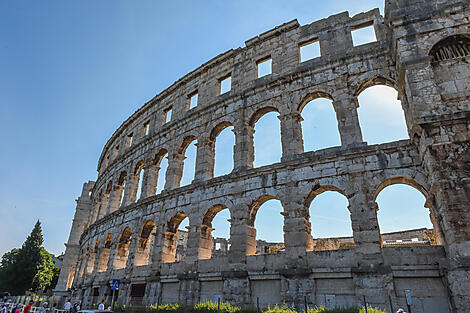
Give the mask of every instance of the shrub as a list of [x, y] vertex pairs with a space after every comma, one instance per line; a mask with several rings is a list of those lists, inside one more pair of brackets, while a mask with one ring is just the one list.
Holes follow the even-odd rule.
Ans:
[[[218, 303], [210, 301], [206, 301], [208, 302], [199, 303], [195, 305], [194, 304], [193, 310], [197, 312], [217, 312], [218, 310]], [[240, 307], [233, 306], [232, 304], [225, 302], [221, 302], [220, 305], [220, 312], [231, 313], [235, 313], [241, 311]]]
[[263, 313], [297, 313], [295, 310], [286, 306], [279, 307], [277, 305], [273, 308], [268, 307], [267, 309], [263, 310]]
[[[308, 310], [308, 313], [365, 313], [365, 308], [353, 307], [342, 308], [338, 308], [316, 307], [316, 308]], [[385, 312], [375, 308], [368, 307], [367, 312], [368, 313], [385, 313]]]

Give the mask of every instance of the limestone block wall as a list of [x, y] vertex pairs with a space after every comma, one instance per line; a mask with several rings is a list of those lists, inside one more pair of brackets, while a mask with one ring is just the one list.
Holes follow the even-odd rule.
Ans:
[[[65, 291], [72, 280], [71, 295], [82, 300], [85, 307], [91, 307], [96, 298], [110, 298], [109, 280], [119, 278], [123, 282], [116, 298], [119, 303], [191, 303], [216, 298], [249, 305], [260, 299], [262, 305], [285, 302], [300, 307], [306, 298], [310, 305], [348, 305], [360, 303], [364, 295], [372, 305], [388, 308], [389, 295], [396, 306], [404, 306], [404, 290], [412, 289], [415, 302], [412, 312], [470, 312], [470, 283], [469, 156], [470, 42], [468, 1], [419, 0], [419, 6], [404, 0], [387, 0], [384, 18], [377, 9], [351, 17], [345, 12], [302, 26], [293, 20], [246, 41], [245, 46], [221, 54], [180, 79], [141, 107], [119, 127], [105, 145], [98, 164], [98, 176], [84, 205], [77, 206], [76, 220], [87, 222], [84, 230], [73, 224], [70, 240], [76, 247], [65, 252], [70, 264], [61, 273], [60, 290]], [[438, 245], [421, 247], [384, 247], [378, 226], [376, 196], [384, 187], [397, 183], [408, 184], [419, 190], [426, 198]], [[378, 84], [390, 86], [398, 90], [411, 139], [370, 146], [363, 140], [357, 114], [357, 96], [366, 88]], [[354, 243], [350, 249], [331, 251], [314, 251], [308, 209], [315, 196], [329, 190], [338, 191], [348, 199]], [[309, 101], [321, 97], [330, 99], [336, 113], [341, 146], [304, 153], [301, 122], [301, 111]], [[258, 208], [269, 199], [279, 199], [283, 208], [285, 253], [257, 254], [254, 221]], [[277, 112], [281, 122], [282, 162], [254, 169], [253, 126], [266, 112]], [[230, 174], [214, 178], [214, 146], [218, 133], [232, 125], [236, 140], [233, 152], [234, 169]], [[225, 207], [230, 211], [230, 247], [227, 255], [212, 255], [212, 218]], [[191, 185], [180, 187], [186, 148], [194, 140], [198, 143], [195, 176]], [[377, 41], [359, 46], [353, 46], [351, 30], [373, 25]], [[187, 216], [189, 220], [185, 260], [177, 261], [178, 225]], [[305, 62], [299, 60], [299, 47], [312, 40], [320, 43], [321, 56]], [[163, 193], [156, 194], [160, 163], [167, 156], [168, 162]], [[257, 63], [270, 58], [272, 62], [272, 74], [257, 78]], [[231, 76], [231, 90], [220, 95], [220, 81]], [[197, 105], [192, 108], [190, 99], [197, 93]], [[165, 121], [170, 109], [172, 119]]]

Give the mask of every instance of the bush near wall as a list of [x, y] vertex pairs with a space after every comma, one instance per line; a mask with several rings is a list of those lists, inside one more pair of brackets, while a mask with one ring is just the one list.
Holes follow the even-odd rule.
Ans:
[[[117, 313], [156, 313], [158, 310], [158, 313], [218, 313], [257, 313], [257, 309], [253, 307], [251, 308], [244, 308], [233, 305], [229, 303], [220, 302], [220, 309], [218, 309], [218, 302], [203, 302], [192, 306], [175, 304], [155, 305], [148, 307], [116, 306], [114, 310]], [[365, 308], [356, 307], [340, 308], [336, 308], [316, 307], [308, 310], [308, 313], [365, 313]], [[297, 313], [296, 309], [285, 306], [276, 306], [278, 305], [261, 310], [262, 313]], [[367, 313], [385, 313], [385, 312], [375, 308], [368, 307]]]

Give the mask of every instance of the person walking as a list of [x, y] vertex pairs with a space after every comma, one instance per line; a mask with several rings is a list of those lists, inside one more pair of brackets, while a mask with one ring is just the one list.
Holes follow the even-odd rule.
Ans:
[[25, 306], [23, 313], [30, 313], [32, 305], [34, 304], [34, 301], [32, 300], [30, 300], [28, 304], [28, 305]]
[[72, 302], [71, 304], [70, 299], [67, 299], [66, 303], [64, 305], [64, 310], [68, 313], [69, 313], [72, 308]]
[[400, 307], [396, 313], [407, 313], [402, 309]]
[[98, 310], [100, 311], [104, 311], [105, 309], [105, 301], [104, 298], [98, 306]]
[[39, 311], [39, 313], [46, 313], [46, 310], [48, 306], [48, 302], [44, 302], [40, 308]]
[[57, 309], [57, 303], [54, 303], [50, 309], [49, 313], [56, 313]]
[[23, 306], [20, 302], [17, 306], [15, 311], [13, 312], [12, 310], [12, 313], [21, 313], [21, 310]]

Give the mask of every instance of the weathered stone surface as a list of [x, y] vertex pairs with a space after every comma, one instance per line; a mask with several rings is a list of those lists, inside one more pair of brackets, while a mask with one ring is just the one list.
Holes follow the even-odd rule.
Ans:
[[[347, 11], [301, 27], [295, 20], [246, 41], [246, 46], [223, 53], [182, 78], [144, 105], [119, 127], [105, 146], [98, 165], [98, 180], [86, 183], [79, 199], [57, 292], [71, 291], [73, 297], [82, 299], [85, 307], [111, 295], [109, 283], [113, 277], [123, 280], [117, 302], [142, 301], [146, 303], [190, 303], [216, 298], [249, 305], [260, 299], [262, 305], [286, 302], [301, 308], [306, 297], [309, 305], [348, 305], [360, 303], [364, 295], [372, 305], [389, 309], [389, 295], [395, 306], [405, 306], [404, 292], [411, 289], [414, 301], [412, 311], [416, 313], [470, 312], [470, 64], [470, 3], [462, 0], [387, 0], [384, 18], [377, 9], [350, 17]], [[395, 247], [383, 244], [377, 220], [376, 196], [384, 187], [396, 183], [409, 184], [424, 193], [434, 227], [434, 246]], [[357, 114], [357, 95], [365, 89], [379, 83], [398, 89], [411, 139], [378, 145], [368, 145], [363, 141]], [[308, 208], [314, 197], [327, 190], [339, 191], [348, 198], [353, 234], [347, 250], [314, 251], [318, 242], [311, 237]], [[318, 97], [331, 98], [337, 115], [341, 146], [304, 153], [300, 112], [307, 102]], [[283, 153], [282, 162], [254, 169], [253, 126], [261, 116], [270, 111], [279, 112]], [[278, 245], [276, 254], [257, 254], [256, 231], [253, 224], [257, 209], [268, 199], [280, 199], [284, 209], [284, 247]], [[227, 126], [234, 126], [234, 172], [213, 179], [215, 137]], [[229, 208], [231, 227], [228, 254], [212, 254], [211, 220], [223, 208]], [[191, 185], [180, 187], [185, 149], [193, 140], [197, 140], [196, 178]], [[378, 41], [354, 48], [350, 31], [360, 25], [373, 25]], [[315, 38], [320, 41], [321, 57], [299, 63], [299, 44]], [[160, 162], [166, 154], [169, 159], [164, 192], [155, 195]], [[257, 79], [256, 62], [268, 56], [272, 58], [272, 74]], [[218, 81], [229, 73], [232, 79], [231, 91], [219, 96]], [[187, 236], [178, 235], [177, 226], [186, 217], [190, 217]], [[177, 247], [180, 242], [188, 242], [184, 260], [178, 260]], [[197, 90], [199, 104], [190, 110], [188, 99]], [[138, 178], [143, 169], [141, 198], [136, 201]], [[173, 119], [165, 124], [166, 112], [171, 106]]]

